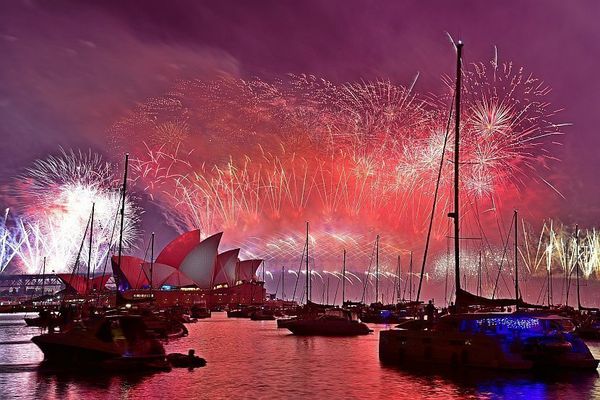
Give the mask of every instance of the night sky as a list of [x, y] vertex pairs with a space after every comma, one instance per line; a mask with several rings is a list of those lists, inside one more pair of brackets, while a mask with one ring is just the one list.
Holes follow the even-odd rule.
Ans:
[[0, 6], [0, 128], [3, 141], [0, 150], [0, 177], [3, 185], [35, 159], [57, 151], [58, 147], [92, 149], [120, 161], [107, 144], [107, 130], [127, 112], [150, 97], [162, 94], [178, 79], [203, 78], [225, 75], [271, 79], [289, 73], [310, 73], [340, 82], [382, 77], [404, 84], [420, 73], [417, 87], [422, 93], [439, 86], [440, 75], [453, 73], [454, 53], [445, 32], [466, 42], [465, 61], [489, 61], [497, 45], [500, 59], [522, 65], [552, 88], [549, 98], [555, 108], [563, 109], [558, 120], [571, 123], [555, 155], [563, 161], [551, 165], [548, 177], [567, 200], [562, 200], [545, 188], [549, 200], [535, 196], [549, 216], [588, 227], [600, 224], [600, 187], [596, 182], [600, 161], [597, 155], [600, 94], [600, 23], [600, 3], [596, 1], [341, 1], [203, 1], [137, 1], [68, 2], [4, 1]]

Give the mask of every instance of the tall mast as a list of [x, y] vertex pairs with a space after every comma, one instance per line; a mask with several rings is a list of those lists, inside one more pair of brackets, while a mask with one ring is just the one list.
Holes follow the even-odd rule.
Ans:
[[581, 310], [580, 292], [579, 269], [579, 251], [578, 230], [578, 225], [576, 225], [575, 233], [576, 247], [576, 274], [577, 292], [577, 296], [578, 310]]
[[44, 295], [45, 285], [45, 273], [46, 261], [46, 257], [43, 258], [42, 276], [42, 296]]
[[460, 253], [459, 220], [459, 164], [460, 160], [459, 156], [460, 130], [460, 109], [461, 99], [462, 59], [462, 52], [463, 44], [461, 40], [456, 45], [457, 54], [456, 73], [455, 104], [455, 132], [454, 155], [454, 211], [448, 215], [454, 220], [454, 241], [455, 263], [455, 280], [456, 300], [458, 300], [458, 294], [461, 289], [460, 280]]
[[343, 259], [342, 278], [342, 307], [343, 307], [345, 299], [345, 294], [346, 274], [346, 251], [344, 248], [343, 253]]
[[515, 268], [515, 297], [516, 303], [515, 307], [518, 311], [519, 293], [518, 260], [518, 214], [517, 210], [514, 210], [514, 234], [515, 238], [514, 243], [515, 260], [514, 258]]
[[[568, 308], [569, 304], [570, 281], [570, 276], [571, 272], [570, 267], [566, 267], [564, 271], [565, 277], [565, 281], [564, 285], [566, 288], [566, 295], [565, 304]], [[566, 254], [572, 253], [571, 245], [570, 240], [567, 244]]]
[[409, 301], [412, 301], [413, 280], [413, 254], [411, 250], [410, 254], [409, 271]]
[[87, 270], [86, 279], [86, 296], [90, 288], [89, 287], [90, 274], [92, 255], [93, 233], [94, 215], [95, 207], [95, 203], [93, 203], [92, 206], [90, 225], [89, 249], [88, 256]]
[[478, 269], [477, 291], [477, 295], [482, 297], [482, 278], [481, 274], [482, 260], [482, 254], [481, 249], [479, 252]]
[[151, 237], [151, 251], [150, 270], [150, 277], [149, 281], [150, 285], [150, 289], [154, 288], [153, 287], [153, 274], [154, 254], [154, 248], [155, 234], [156, 233], [152, 232]]
[[375, 303], [378, 303], [379, 299], [379, 235], [377, 235], [376, 238], [376, 290]]
[[281, 273], [282, 275], [282, 300], [286, 301], [285, 300], [285, 270], [283, 265], [282, 267]]
[[310, 223], [306, 222], [306, 298], [307, 302], [306, 304], [308, 305], [310, 301], [310, 280], [309, 259], [309, 224]]
[[400, 300], [401, 281], [400, 260], [400, 255], [398, 255], [397, 258], [397, 270], [395, 283], [394, 288], [395, 293], [394, 294], [395, 303], [398, 303]]
[[124, 227], [125, 209], [125, 205], [127, 184], [128, 164], [129, 155], [128, 152], [125, 156], [124, 176], [122, 190], [121, 209], [120, 213], [121, 215], [119, 235], [118, 254], [118, 263], [119, 274], [116, 274], [115, 274], [117, 289], [117, 305], [119, 305], [119, 295], [120, 297], [119, 284], [120, 284], [118, 276], [120, 273], [121, 269], [122, 255], [123, 235]]

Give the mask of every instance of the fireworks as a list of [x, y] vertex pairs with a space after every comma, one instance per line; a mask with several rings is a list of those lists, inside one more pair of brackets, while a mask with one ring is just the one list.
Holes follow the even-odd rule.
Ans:
[[[450, 100], [447, 96], [422, 96], [414, 91], [415, 82], [402, 86], [383, 80], [368, 82], [337, 84], [312, 76], [300, 75], [269, 83], [259, 80], [222, 79], [213, 81], [188, 81], [180, 83], [164, 96], [151, 99], [114, 126], [112, 135], [116, 146], [134, 154], [133, 167], [138, 186], [147, 191], [162, 207], [168, 223], [181, 232], [199, 227], [205, 235], [222, 230], [231, 245], [254, 243], [250, 248], [253, 255], [269, 259], [298, 252], [301, 247], [295, 239], [293, 249], [286, 244], [305, 220], [311, 221], [316, 235], [331, 237], [328, 241], [319, 240], [315, 248], [329, 254], [328, 264], [332, 264], [336, 253], [348, 245], [349, 254], [367, 255], [370, 244], [376, 234], [393, 239], [389, 253], [383, 255], [384, 262], [393, 265], [398, 254], [421, 246], [431, 207], [433, 189], [443, 147]], [[488, 209], [496, 209], [496, 194], [520, 188], [551, 156], [549, 148], [561, 125], [552, 122], [555, 113], [545, 99], [548, 89], [540, 82], [509, 64], [501, 64], [495, 59], [489, 64], [474, 64], [465, 69], [462, 182], [469, 202], [489, 203]], [[441, 238], [446, 232], [445, 218], [451, 199], [451, 163], [443, 166], [434, 237]], [[336, 240], [341, 237], [352, 237], [357, 242], [350, 245]], [[464, 225], [478, 216], [466, 211]], [[365, 268], [364, 256], [357, 267]]]
[[5, 209], [4, 217], [0, 225], [0, 273], [4, 271], [16, 254], [16, 250], [21, 246], [21, 237], [18, 230], [13, 227], [9, 226], [9, 209]]
[[600, 235], [596, 229], [585, 230], [579, 231], [579, 238], [575, 238], [575, 228], [565, 226], [550, 219], [544, 223], [538, 235], [530, 226], [524, 225], [523, 229], [525, 241], [522, 256], [529, 273], [544, 276], [548, 271], [570, 277], [574, 275], [579, 264], [580, 277], [589, 278], [600, 275]]
[[[91, 153], [61, 151], [60, 156], [51, 156], [46, 159], [35, 161], [32, 167], [19, 177], [15, 186], [15, 196], [24, 204], [29, 205], [19, 210], [20, 218], [16, 223], [20, 241], [19, 245], [13, 247], [23, 268], [29, 272], [39, 272], [43, 257], [47, 257], [47, 269], [58, 272], [71, 271], [74, 266], [82, 242], [88, 228], [92, 205], [95, 204], [91, 263], [90, 268], [92, 272], [101, 268], [115, 240], [118, 231], [114, 228], [121, 200], [118, 182], [113, 174], [113, 166], [98, 155]], [[135, 243], [138, 233], [137, 227], [140, 209], [127, 197], [125, 225], [123, 241], [126, 247], [132, 247]], [[84, 241], [82, 249], [81, 264], [87, 265], [89, 246], [89, 239]]]
[[553, 122], [557, 110], [553, 109], [545, 98], [551, 89], [542, 82], [511, 63], [499, 64], [497, 54], [491, 62], [472, 64], [465, 72], [464, 114], [463, 121], [462, 160], [467, 165], [465, 187], [480, 194], [493, 193], [495, 187], [510, 185], [523, 186], [528, 180], [538, 178], [537, 171], [546, 161], [554, 158], [544, 146], [554, 141], [554, 137], [562, 135], [561, 129], [565, 124]]

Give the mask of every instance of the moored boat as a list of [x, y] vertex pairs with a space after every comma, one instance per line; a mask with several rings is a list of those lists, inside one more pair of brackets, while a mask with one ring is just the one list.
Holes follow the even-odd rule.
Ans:
[[205, 306], [195, 304], [191, 307], [190, 312], [190, 317], [198, 319], [203, 319], [210, 318], [211, 316], [211, 310]]
[[308, 314], [297, 318], [291, 319], [284, 323], [284, 327], [291, 331], [293, 334], [305, 336], [309, 335], [314, 336], [349, 336], [366, 335], [372, 332], [367, 325], [361, 322], [356, 315], [346, 310], [338, 308], [333, 308], [322, 313], [312, 314]]
[[254, 321], [272, 320], [276, 319], [274, 311], [263, 307], [260, 308], [250, 314], [250, 319]]
[[400, 364], [430, 364], [513, 370], [528, 370], [536, 368], [553, 368], [596, 369], [598, 364], [583, 341], [565, 327], [569, 320], [556, 316], [538, 316], [525, 314], [479, 313], [463, 313], [465, 314], [448, 315], [432, 322], [417, 320], [400, 324], [398, 328], [380, 332], [380, 359], [385, 362]]
[[[573, 326], [567, 318], [529, 313], [487, 313], [465, 312], [470, 306], [495, 307], [539, 308], [539, 306], [523, 303], [519, 289], [517, 230], [518, 222], [516, 210], [514, 215], [515, 239], [515, 260], [514, 267], [515, 299], [490, 299], [461, 290], [459, 223], [460, 225], [459, 184], [460, 105], [462, 70], [462, 43], [458, 42], [456, 46], [457, 54], [455, 99], [454, 114], [455, 120], [454, 151], [454, 210], [447, 215], [453, 220], [455, 299], [451, 314], [435, 320], [434, 313], [426, 320], [407, 321], [395, 329], [380, 332], [379, 356], [382, 361], [403, 365], [410, 364], [444, 365], [515, 370], [527, 370], [535, 368], [562, 368], [595, 370], [598, 365], [585, 343], [572, 332]], [[443, 165], [443, 153], [440, 165]], [[420, 285], [423, 276], [422, 268]], [[419, 290], [416, 297], [419, 301]], [[436, 203], [434, 199], [433, 211]]]
[[104, 367], [112, 369], [121, 367], [126, 368], [134, 367], [140, 369], [169, 369], [163, 346], [147, 332], [147, 328], [140, 316], [122, 315], [103, 317], [89, 321], [85, 324], [78, 324], [63, 332], [43, 334], [32, 338], [32, 342], [38, 346], [44, 354], [44, 362], [71, 366], [90, 365], [96, 367]]

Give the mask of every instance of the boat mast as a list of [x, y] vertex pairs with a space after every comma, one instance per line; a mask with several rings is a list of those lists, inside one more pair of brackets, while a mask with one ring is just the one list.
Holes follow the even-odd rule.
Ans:
[[379, 235], [377, 235], [376, 238], [376, 290], [375, 303], [378, 303], [379, 299]]
[[88, 257], [87, 269], [86, 280], [86, 296], [89, 291], [89, 286], [90, 274], [92, 255], [93, 233], [94, 215], [95, 207], [95, 203], [93, 203], [92, 208], [90, 226], [89, 248]]
[[455, 300], [458, 300], [458, 294], [461, 290], [460, 279], [460, 253], [459, 220], [459, 168], [460, 118], [461, 91], [462, 65], [462, 52], [463, 44], [461, 40], [456, 43], [457, 58], [456, 69], [455, 107], [455, 127], [454, 160], [454, 209], [452, 213], [449, 213], [449, 217], [453, 218], [454, 226], [454, 241], [455, 263], [455, 286], [456, 296]]
[[515, 238], [514, 243], [515, 249], [514, 247], [515, 257], [514, 261], [515, 265], [515, 297], [516, 303], [515, 307], [518, 312], [519, 307], [518, 303], [519, 303], [519, 289], [518, 266], [518, 214], [517, 210], [514, 210], [514, 234]]
[[410, 254], [409, 271], [409, 301], [412, 302], [413, 281], [413, 254], [411, 250]]
[[576, 274], [577, 292], [577, 296], [578, 310], [581, 311], [580, 291], [579, 270], [579, 251], [578, 230], [578, 225], [576, 225], [575, 233], [576, 247]]
[[285, 301], [285, 270], [283, 265], [281, 270], [282, 278], [282, 300]]
[[342, 278], [342, 308], [344, 305], [345, 298], [346, 270], [346, 251], [344, 248], [343, 253], [343, 259]]
[[480, 249], [479, 253], [478, 270], [477, 293], [477, 295], [482, 297], [482, 278], [481, 274], [482, 258], [482, 253]]
[[309, 222], [306, 222], [306, 261], [305, 259], [306, 265], [306, 304], [308, 305], [310, 302], [310, 280], [309, 259]]
[[120, 212], [121, 216], [119, 233], [118, 254], [118, 264], [119, 274], [115, 274], [115, 278], [117, 289], [117, 304], [118, 306], [121, 299], [120, 296], [120, 287], [119, 289], [120, 280], [118, 276], [121, 271], [122, 254], [123, 238], [124, 225], [125, 213], [125, 206], [127, 183], [128, 165], [129, 153], [126, 153], [125, 157], [124, 176], [122, 189], [121, 208]]
[[45, 273], [46, 261], [46, 257], [43, 258], [42, 276], [42, 296], [44, 295], [45, 285]]
[[397, 270], [396, 279], [394, 287], [395, 292], [395, 296], [394, 298], [396, 303], [400, 302], [401, 282], [401, 276], [400, 259], [400, 255], [398, 255], [397, 258]]
[[151, 237], [151, 253], [150, 272], [150, 287], [151, 291], [153, 287], [153, 274], [154, 254], [154, 246], [155, 234], [156, 233], [152, 232]]

